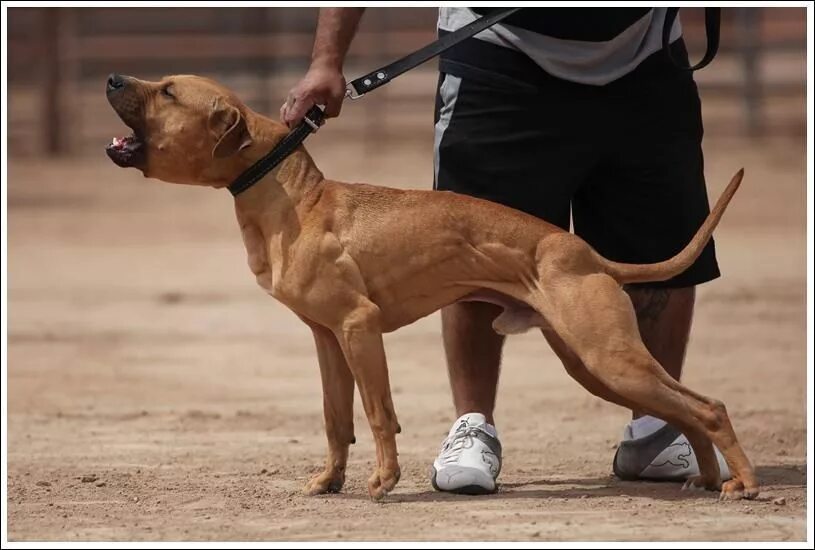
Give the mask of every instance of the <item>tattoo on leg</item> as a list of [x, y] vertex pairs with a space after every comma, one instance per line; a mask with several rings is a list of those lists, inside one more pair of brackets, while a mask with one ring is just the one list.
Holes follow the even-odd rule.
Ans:
[[633, 305], [637, 315], [638, 321], [643, 324], [652, 325], [657, 322], [666, 307], [671, 294], [670, 289], [654, 288], [633, 288], [627, 287], [626, 290], [631, 297]]

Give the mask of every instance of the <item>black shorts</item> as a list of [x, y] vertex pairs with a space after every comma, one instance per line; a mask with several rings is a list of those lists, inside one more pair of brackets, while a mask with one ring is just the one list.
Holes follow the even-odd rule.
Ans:
[[[575, 232], [609, 260], [632, 263], [651, 263], [669, 259], [687, 245], [708, 214], [709, 206], [703, 170], [701, 105], [693, 77], [669, 64], [664, 52], [657, 52], [626, 76], [605, 86], [580, 85], [551, 77], [538, 68], [534, 78], [515, 79], [509, 70], [503, 75], [443, 59], [436, 102], [435, 189], [448, 190], [497, 202], [536, 216], [568, 230], [570, 226], [570, 211]], [[712, 280], [720, 276], [712, 238], [698, 260], [687, 271], [668, 281], [644, 286], [686, 287]], [[507, 49], [507, 67], [519, 53]], [[684, 47], [679, 40], [677, 46], [686, 60]]]

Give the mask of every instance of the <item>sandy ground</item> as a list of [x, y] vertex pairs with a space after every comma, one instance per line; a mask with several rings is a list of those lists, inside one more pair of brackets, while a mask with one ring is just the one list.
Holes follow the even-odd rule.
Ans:
[[[724, 277], [701, 288], [685, 376], [688, 386], [725, 400], [738, 433], [764, 484], [759, 500], [720, 503], [715, 494], [684, 494], [678, 484], [621, 482], [611, 476], [611, 458], [629, 412], [594, 398], [569, 378], [540, 335], [513, 337], [506, 350], [497, 417], [506, 455], [499, 493], [482, 498], [434, 493], [428, 479], [429, 466], [453, 417], [436, 314], [386, 337], [396, 409], [404, 432], [398, 438], [403, 476], [396, 490], [382, 504], [368, 501], [364, 482], [373, 466], [374, 446], [360, 410], [344, 494], [309, 498], [300, 495], [301, 486], [322, 464], [324, 453], [319, 375], [310, 334], [295, 316], [257, 288], [248, 269], [228, 193], [159, 184], [115, 167], [103, 158], [89, 163], [14, 159], [10, 168], [9, 200], [10, 304], [8, 392], [8, 532], [11, 540], [503, 539], [508, 540], [804, 540], [806, 509], [805, 205], [804, 148], [800, 140], [780, 139], [751, 142], [709, 136], [706, 146], [710, 195], [715, 198], [737, 168], [746, 166], [747, 178], [716, 235]], [[335, 179], [365, 179], [382, 185], [426, 187], [431, 177], [428, 135], [382, 151], [366, 151], [343, 140], [339, 128], [326, 128], [310, 147], [321, 168]]]

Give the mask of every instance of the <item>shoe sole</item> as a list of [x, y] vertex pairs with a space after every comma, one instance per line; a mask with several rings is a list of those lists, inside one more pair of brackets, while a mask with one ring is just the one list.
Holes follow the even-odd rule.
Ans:
[[433, 466], [431, 476], [431, 483], [434, 489], [440, 492], [473, 496], [482, 495], [487, 495], [496, 493], [498, 489], [497, 482], [492, 490], [479, 485], [474, 484], [470, 485], [467, 485], [453, 489], [444, 489], [439, 487], [436, 480], [437, 474], [435, 467]]

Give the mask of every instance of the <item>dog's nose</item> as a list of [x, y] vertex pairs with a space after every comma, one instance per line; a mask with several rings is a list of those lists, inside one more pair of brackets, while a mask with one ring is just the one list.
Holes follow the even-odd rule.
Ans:
[[125, 85], [125, 81], [123, 77], [117, 73], [113, 73], [109, 75], [107, 82], [107, 92], [111, 92], [117, 90], [121, 88]]

